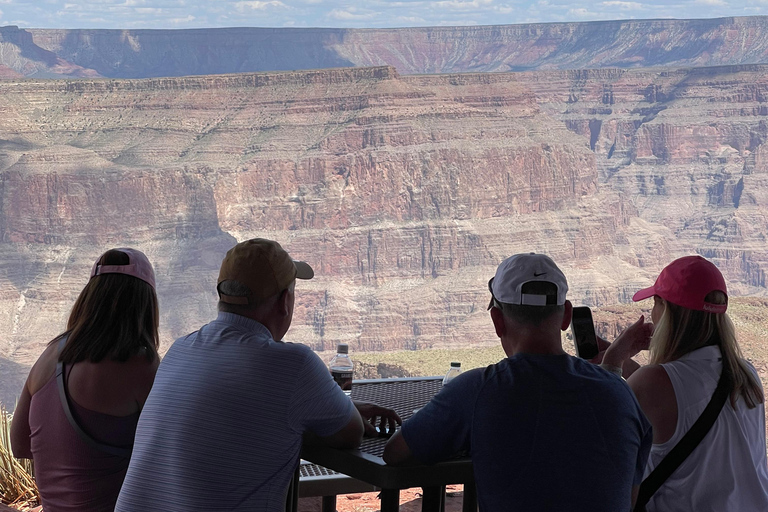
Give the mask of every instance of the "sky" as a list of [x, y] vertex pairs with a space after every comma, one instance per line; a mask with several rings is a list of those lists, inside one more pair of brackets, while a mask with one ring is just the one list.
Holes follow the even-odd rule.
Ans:
[[350, 27], [364, 28], [506, 24], [624, 19], [674, 18], [680, 19], [737, 16], [768, 15], [768, 0], [436, 0], [81, 0], [0, 0], [0, 26], [15, 25], [24, 28], [69, 28], [152, 29], [222, 27]]

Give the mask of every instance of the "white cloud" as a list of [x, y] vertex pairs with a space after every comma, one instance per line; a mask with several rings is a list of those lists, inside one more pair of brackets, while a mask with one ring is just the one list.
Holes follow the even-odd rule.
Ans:
[[434, 8], [443, 8], [455, 10], [469, 10], [481, 8], [492, 4], [494, 0], [442, 0], [440, 1], [434, 1], [430, 3], [430, 6]]
[[595, 16], [597, 13], [592, 12], [585, 8], [573, 8], [568, 10], [568, 15], [572, 17], [579, 18], [586, 18]]
[[138, 7], [133, 10], [139, 14], [147, 14], [154, 15], [165, 14], [166, 12], [163, 8], [149, 7]]
[[177, 18], [172, 18], [168, 20], [170, 23], [178, 25], [178, 24], [182, 24], [189, 23], [197, 19], [195, 18], [197, 17], [190, 15], [185, 16], [187, 17]]
[[424, 23], [426, 19], [416, 16], [398, 16], [395, 20], [395, 21], [403, 23]]
[[381, 14], [376, 12], [370, 11], [360, 12], [356, 7], [350, 7], [347, 9], [333, 9], [328, 14], [329, 18], [342, 21], [363, 20], [370, 20]]
[[612, 0], [608, 1], [605, 1], [600, 4], [605, 7], [617, 7], [622, 10], [644, 10], [646, 7], [642, 3], [629, 1]]
[[728, 3], [722, 0], [694, 0], [693, 4], [699, 5], [714, 6], [723, 7], [727, 7]]
[[400, 1], [378, 0], [374, 0], [369, 3], [374, 4], [381, 7], [391, 8], [402, 7], [419, 7], [427, 3], [427, 2], [421, 0], [411, 1]]
[[244, 1], [240, 1], [234, 4], [236, 10], [240, 12], [244, 12], [247, 10], [257, 10], [262, 11], [273, 8], [289, 8], [289, 6], [279, 0], [270, 0], [266, 1], [254, 0], [248, 0]]

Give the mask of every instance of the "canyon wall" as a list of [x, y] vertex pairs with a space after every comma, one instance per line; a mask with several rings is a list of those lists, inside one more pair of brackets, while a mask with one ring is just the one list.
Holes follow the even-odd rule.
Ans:
[[505, 72], [543, 69], [624, 68], [661, 66], [680, 67], [759, 63], [768, 61], [768, 17], [737, 17], [732, 18], [685, 20], [638, 20], [461, 27], [429, 27], [385, 29], [241, 28], [178, 30], [72, 30], [0, 28], [0, 78], [29, 77], [87, 77], [138, 78], [341, 67], [393, 66], [401, 73]]
[[625, 302], [674, 257], [697, 252], [714, 260], [725, 272], [733, 294], [766, 294], [768, 167], [768, 66], [751, 65], [700, 69], [606, 70], [402, 76], [393, 67], [347, 68], [312, 71], [149, 79], [7, 80], [0, 87], [0, 357], [28, 366], [52, 337], [59, 332], [95, 258], [108, 247], [135, 246], [145, 251], [157, 270], [163, 346], [215, 316], [215, 280], [222, 256], [236, 241], [260, 235], [280, 241], [295, 257], [311, 262], [318, 277], [298, 284], [295, 322], [287, 338], [326, 351], [342, 340], [354, 351], [470, 346], [494, 341], [487, 314], [487, 283], [501, 259], [519, 251], [547, 252], [565, 269], [574, 303], [601, 306]]

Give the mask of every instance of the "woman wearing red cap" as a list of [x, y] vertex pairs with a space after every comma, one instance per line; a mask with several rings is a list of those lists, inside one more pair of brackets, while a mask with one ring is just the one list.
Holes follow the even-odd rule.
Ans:
[[31, 370], [14, 413], [11, 429], [11, 443], [15, 457], [34, 458], [36, 478], [45, 512], [112, 512], [127, 469], [140, 410], [152, 386], [158, 363], [158, 310], [153, 269], [145, 255], [133, 248], [107, 250], [94, 264], [90, 279], [74, 304], [65, 331], [51, 341]]
[[[742, 356], [736, 340], [734, 327], [727, 314], [727, 291], [723, 277], [715, 265], [697, 255], [677, 259], [664, 268], [653, 286], [636, 293], [632, 300], [637, 301], [653, 297], [653, 336], [648, 340], [649, 328], [642, 317], [617, 338], [604, 354], [602, 367], [620, 374], [623, 365], [627, 380], [653, 427], [654, 440], [636, 510], [661, 511], [729, 511], [768, 510], [768, 468], [766, 464], [765, 416], [763, 390], [755, 369]], [[630, 358], [645, 348], [650, 348], [650, 364], [632, 371]]]

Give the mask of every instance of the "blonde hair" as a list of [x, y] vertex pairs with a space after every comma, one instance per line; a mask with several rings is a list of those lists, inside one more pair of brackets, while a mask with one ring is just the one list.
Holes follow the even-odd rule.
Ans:
[[[760, 384], [745, 362], [737, 342], [733, 324], [726, 313], [712, 313], [688, 309], [669, 302], [659, 297], [664, 303], [664, 311], [654, 330], [650, 346], [650, 364], [661, 364], [676, 360], [688, 353], [708, 345], [716, 345], [720, 348], [723, 361], [723, 369], [729, 372], [732, 382], [731, 403], [734, 407], [739, 396], [743, 397], [748, 408], [753, 408], [764, 401], [764, 395]], [[723, 292], [715, 291], [709, 293], [704, 301], [714, 304], [727, 304], [727, 297]]]

